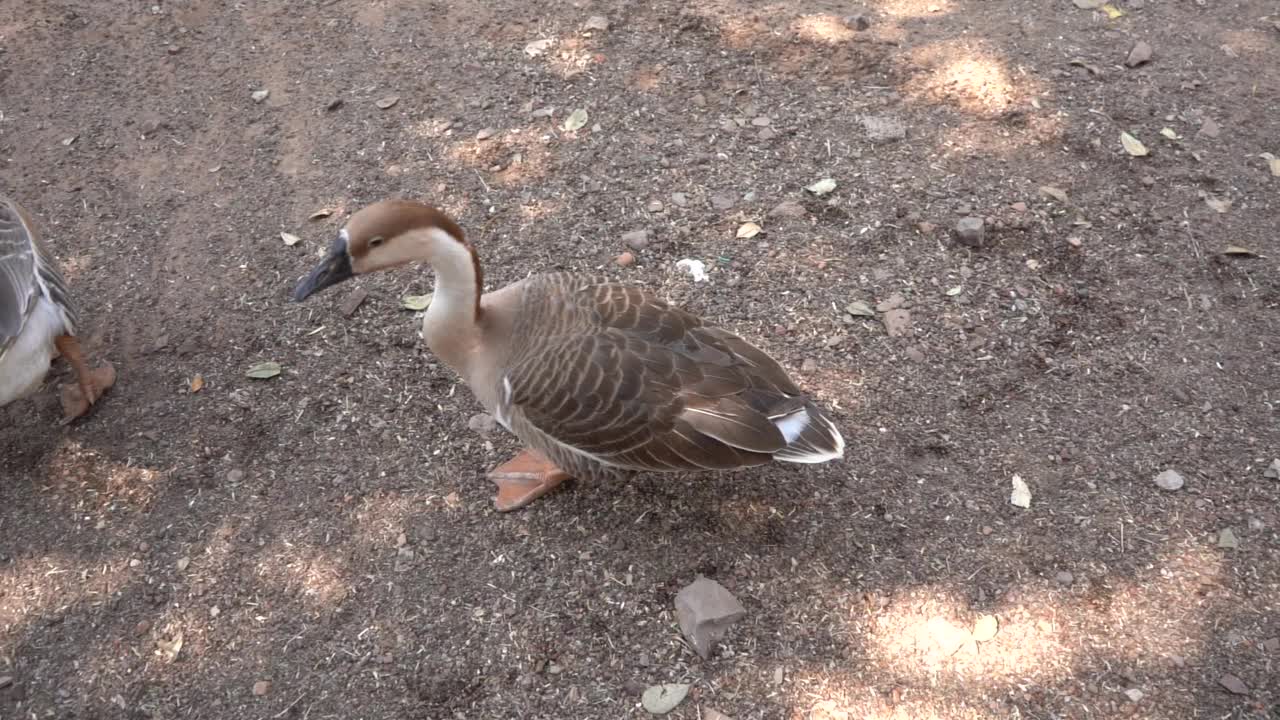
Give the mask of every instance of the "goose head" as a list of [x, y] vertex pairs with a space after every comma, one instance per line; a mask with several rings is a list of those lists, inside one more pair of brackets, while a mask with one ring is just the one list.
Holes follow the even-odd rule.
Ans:
[[443, 259], [466, 253], [473, 261], [475, 256], [458, 225], [439, 209], [414, 201], [392, 199], [381, 201], [363, 208], [352, 215], [333, 242], [326, 256], [294, 289], [293, 299], [300, 302], [315, 293], [358, 275], [384, 270], [415, 262], [427, 262], [436, 267]]

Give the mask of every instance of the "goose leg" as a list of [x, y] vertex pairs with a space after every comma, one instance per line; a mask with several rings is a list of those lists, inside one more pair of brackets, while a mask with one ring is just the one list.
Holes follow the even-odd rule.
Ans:
[[65, 385], [60, 393], [64, 414], [62, 424], [66, 424], [88, 412], [90, 408], [114, 382], [116, 378], [115, 370], [110, 363], [105, 363], [99, 368], [91, 369], [86, 361], [78, 339], [70, 335], [63, 335], [56, 338], [55, 343], [59, 352], [71, 365], [76, 376], [77, 383]]
[[507, 512], [521, 508], [551, 491], [571, 477], [539, 452], [526, 448], [506, 462], [489, 472], [488, 476], [499, 488], [494, 502], [496, 509], [501, 512]]

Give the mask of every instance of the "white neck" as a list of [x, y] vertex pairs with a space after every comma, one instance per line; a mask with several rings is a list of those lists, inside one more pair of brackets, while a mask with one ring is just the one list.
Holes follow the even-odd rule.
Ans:
[[423, 336], [429, 348], [445, 362], [456, 368], [478, 339], [479, 331], [477, 324], [477, 300], [480, 290], [475, 266], [469, 249], [439, 227], [424, 231], [429, 249], [426, 259], [435, 273], [435, 286], [431, 303], [424, 317]]

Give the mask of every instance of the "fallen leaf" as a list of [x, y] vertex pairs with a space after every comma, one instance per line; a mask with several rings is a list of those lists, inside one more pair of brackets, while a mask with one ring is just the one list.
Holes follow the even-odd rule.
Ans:
[[1025, 482], [1020, 476], [1015, 474], [1011, 477], [1012, 489], [1010, 500], [1011, 504], [1019, 508], [1028, 509], [1031, 504], [1031, 491]]
[[1222, 251], [1222, 255], [1246, 257], [1258, 257], [1257, 253], [1251, 249], [1236, 245], [1227, 245]]
[[1069, 204], [1069, 195], [1063, 190], [1053, 186], [1042, 186], [1038, 188], [1041, 193], [1058, 201], [1064, 204]]
[[1176, 133], [1172, 128], [1167, 127], [1160, 129], [1160, 134], [1165, 137], [1171, 140], [1177, 140], [1181, 138]]
[[1210, 195], [1206, 195], [1204, 199], [1206, 204], [1218, 213], [1226, 213], [1232, 208], [1232, 201], [1228, 199], [1214, 197]]
[[997, 635], [999, 626], [998, 619], [992, 615], [982, 615], [975, 622], [972, 634], [973, 639], [978, 642], [987, 642], [993, 639]]
[[836, 181], [830, 178], [826, 178], [820, 180], [805, 188], [808, 191], [818, 196], [821, 196], [829, 193], [836, 189], [837, 185]]
[[250, 367], [246, 373], [246, 376], [253, 379], [268, 379], [280, 375], [281, 371], [281, 366], [277, 363], [273, 361], [264, 361], [256, 364]]
[[310, 215], [308, 219], [311, 220], [316, 220], [326, 218], [332, 215], [334, 211], [329, 208], [321, 208]]
[[1127, 14], [1123, 11], [1110, 3], [1105, 3], [1100, 8], [1108, 15], [1109, 19], [1117, 19]]
[[280, 236], [285, 245], [291, 247], [297, 245], [301, 239], [297, 236], [293, 234], [281, 231]]
[[851, 315], [855, 316], [874, 317], [875, 312], [867, 303], [860, 301], [853, 301], [844, 310]]
[[189, 387], [190, 393], [194, 394], [199, 392], [205, 385], [202, 375], [197, 374], [190, 380]]
[[565, 132], [574, 132], [585, 126], [589, 118], [588, 112], [584, 109], [579, 108], [571, 113], [565, 120], [562, 127]]
[[432, 299], [430, 295], [409, 295], [403, 297], [401, 303], [403, 308], [413, 311], [423, 311], [428, 308]]
[[176, 660], [183, 646], [184, 642], [183, 633], [178, 631], [169, 641], [163, 640], [157, 641], [157, 654], [161, 655], [166, 661], [171, 663]]
[[542, 55], [554, 45], [556, 41], [553, 37], [529, 42], [524, 48], [525, 54], [530, 57], [537, 57]]
[[653, 715], [664, 715], [675, 709], [687, 696], [690, 685], [685, 683], [668, 683], [666, 684], [649, 686], [644, 692], [641, 699], [642, 705], [647, 712]]
[[1082, 9], [1096, 9], [1101, 7], [1107, 0], [1073, 0], [1075, 7]]
[[399, 96], [391, 95], [379, 99], [374, 103], [378, 108], [384, 110], [389, 109], [394, 106], [399, 102]]
[[1125, 151], [1130, 155], [1136, 157], [1140, 157], [1148, 155], [1148, 150], [1140, 141], [1128, 132], [1122, 132], [1120, 138]]
[[758, 235], [762, 230], [761, 226], [753, 222], [748, 222], [741, 225], [738, 229], [736, 235], [737, 239], [749, 239]]
[[1271, 153], [1263, 153], [1259, 156], [1267, 161], [1269, 166], [1270, 171], [1273, 176], [1280, 177], [1280, 159]]
[[955, 286], [946, 290], [946, 295], [951, 297], [957, 296], [961, 294], [963, 290], [963, 286]]

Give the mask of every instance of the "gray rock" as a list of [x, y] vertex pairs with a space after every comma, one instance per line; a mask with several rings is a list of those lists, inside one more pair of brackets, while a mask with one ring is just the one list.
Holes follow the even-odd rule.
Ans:
[[1160, 488], [1169, 491], [1176, 491], [1182, 488], [1185, 483], [1184, 477], [1178, 472], [1172, 469], [1168, 469], [1155, 476], [1154, 483]]
[[863, 115], [860, 119], [869, 139], [876, 143], [885, 143], [898, 141], [904, 139], [907, 134], [907, 127], [902, 119], [893, 115]]
[[637, 230], [624, 233], [621, 238], [627, 245], [636, 250], [643, 250], [649, 245], [649, 235], [647, 230]]
[[686, 207], [688, 204], [688, 199], [686, 194], [677, 192], [671, 195], [671, 200], [673, 204], [679, 207]]
[[736, 194], [729, 192], [721, 192], [711, 195], [710, 200], [712, 207], [718, 210], [727, 210], [733, 208], [737, 203]]
[[1152, 46], [1146, 42], [1139, 40], [1131, 50], [1125, 62], [1126, 66], [1133, 68], [1137, 67], [1150, 61], [1153, 53]]
[[1280, 480], [1280, 458], [1274, 460], [1263, 473], [1263, 477], [1275, 480]]
[[496, 420], [490, 415], [486, 413], [477, 413], [469, 418], [468, 423], [468, 427], [473, 431], [478, 433], [484, 437], [491, 433], [496, 429]]
[[253, 91], [251, 94], [252, 101], [256, 103], [261, 103], [269, 97], [271, 91], [264, 89]]
[[792, 218], [790, 219], [802, 218], [808, 215], [808, 210], [800, 203], [794, 200], [786, 200], [775, 206], [767, 213], [767, 217], [786, 218]]
[[902, 337], [910, 333], [911, 321], [910, 311], [903, 309], [893, 309], [883, 314], [882, 320], [887, 332], [890, 337]]
[[864, 14], [856, 14], [845, 18], [845, 24], [850, 28], [856, 31], [863, 31], [868, 30], [871, 24], [869, 18]]
[[703, 576], [698, 576], [695, 581], [682, 589], [675, 598], [676, 615], [682, 632], [700, 657], [707, 660], [716, 644], [732, 624], [745, 616], [745, 610], [738, 600], [717, 582]]
[[957, 241], [964, 245], [977, 248], [984, 244], [985, 236], [985, 224], [983, 219], [978, 217], [964, 217], [957, 222], [955, 228], [955, 234]]
[[610, 30], [610, 21], [604, 16], [590, 16], [583, 26], [584, 30], [605, 31]]
[[1055, 576], [1057, 582], [1064, 585], [1068, 585], [1072, 583], [1074, 579], [1073, 573], [1067, 570], [1063, 570], [1058, 572]]

